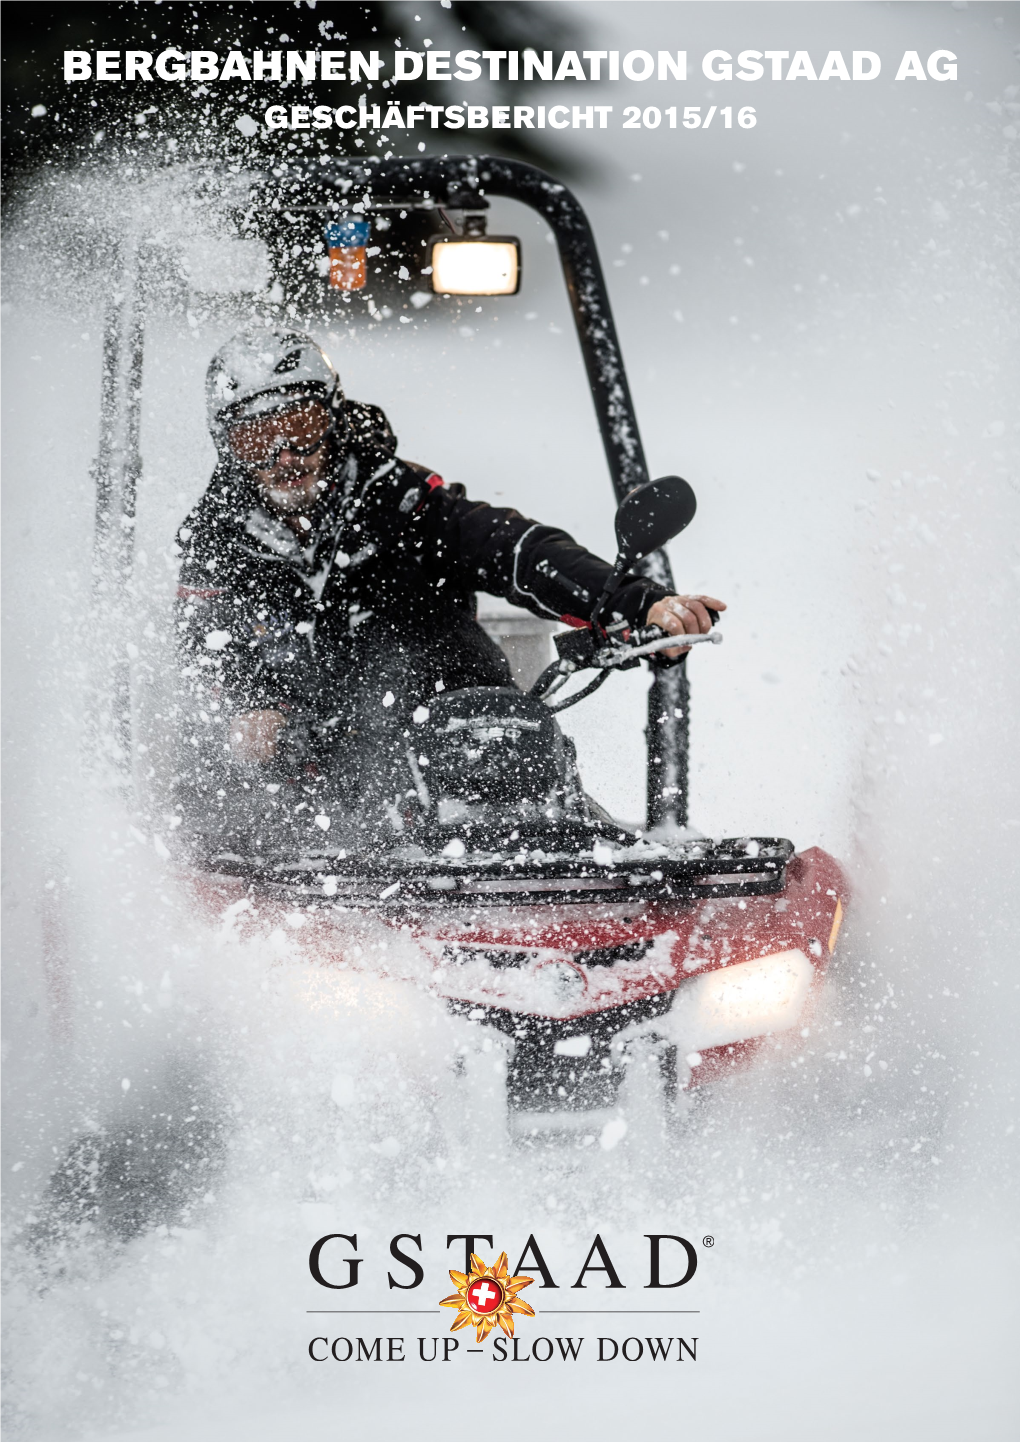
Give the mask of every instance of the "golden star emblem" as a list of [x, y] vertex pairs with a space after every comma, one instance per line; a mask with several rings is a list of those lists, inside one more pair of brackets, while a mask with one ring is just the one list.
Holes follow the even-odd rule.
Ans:
[[519, 1299], [518, 1293], [533, 1282], [533, 1278], [522, 1275], [508, 1278], [508, 1255], [503, 1251], [492, 1267], [486, 1267], [479, 1255], [472, 1254], [470, 1260], [471, 1270], [468, 1275], [451, 1269], [450, 1276], [457, 1292], [439, 1302], [439, 1306], [459, 1309], [451, 1328], [451, 1332], [469, 1325], [476, 1325], [476, 1338], [480, 1343], [497, 1324], [509, 1338], [514, 1335], [513, 1313], [534, 1317], [535, 1312], [529, 1304]]

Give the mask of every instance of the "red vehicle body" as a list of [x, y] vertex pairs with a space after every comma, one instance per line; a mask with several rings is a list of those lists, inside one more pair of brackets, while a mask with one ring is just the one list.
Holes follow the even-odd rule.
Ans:
[[[572, 901], [524, 899], [520, 904], [378, 908], [379, 921], [414, 939], [428, 963], [408, 985], [419, 985], [458, 1012], [512, 1040], [508, 1079], [510, 1110], [545, 1117], [545, 1125], [568, 1124], [614, 1105], [628, 1043], [643, 1035], [662, 1043], [668, 1088], [686, 1090], [748, 1065], [766, 1038], [803, 1024], [837, 941], [849, 891], [839, 863], [817, 847], [790, 858], [780, 891], [739, 895], [730, 876], [722, 886], [706, 877], [706, 896], [597, 900], [597, 892]], [[230, 908], [242, 934], [266, 934], [289, 923], [289, 933], [310, 963], [356, 970], [365, 965], [351, 936], [352, 908], [303, 889], [297, 894], [222, 874], [189, 872], [189, 885], [211, 921]]]

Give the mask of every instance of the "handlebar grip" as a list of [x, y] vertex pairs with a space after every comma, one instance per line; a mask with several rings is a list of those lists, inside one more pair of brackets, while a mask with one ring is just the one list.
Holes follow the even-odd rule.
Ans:
[[628, 644], [632, 646], [641, 646], [661, 639], [668, 634], [664, 629], [656, 625], [648, 625], [640, 628], [636, 628], [630, 632]]
[[[629, 644], [636, 646], [644, 645], [659, 639], [668, 634], [664, 629], [655, 625], [650, 625], [634, 629], [630, 634]], [[706, 608], [713, 626], [719, 623], [720, 613], [711, 608]], [[678, 644], [682, 644], [681, 638], [677, 637]]]

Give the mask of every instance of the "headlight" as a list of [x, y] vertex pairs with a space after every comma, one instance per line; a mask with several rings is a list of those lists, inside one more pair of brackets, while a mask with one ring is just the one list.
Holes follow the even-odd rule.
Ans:
[[678, 1042], [693, 1050], [729, 1044], [792, 1027], [799, 1020], [814, 970], [806, 955], [800, 950], [789, 950], [711, 972], [684, 986], [679, 992], [669, 1015], [671, 1031]]
[[436, 239], [431, 248], [432, 286], [434, 292], [457, 295], [509, 295], [518, 292], [520, 277], [520, 257], [519, 242], [511, 237], [470, 236]]

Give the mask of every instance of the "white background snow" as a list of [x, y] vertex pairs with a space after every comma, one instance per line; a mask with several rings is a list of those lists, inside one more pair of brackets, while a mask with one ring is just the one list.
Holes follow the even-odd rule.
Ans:
[[[725, 646], [693, 654], [693, 823], [714, 834], [767, 832], [826, 847], [848, 865], [856, 900], [822, 1009], [755, 1074], [718, 1094], [680, 1147], [666, 1151], [640, 1118], [612, 1152], [507, 1152], [483, 1084], [468, 1105], [445, 1076], [459, 1032], [405, 981], [328, 977], [292, 960], [293, 937], [246, 943], [228, 919], [211, 929], [191, 914], [152, 841], [160, 821], [133, 816], [82, 767], [82, 717], [95, 635], [88, 617], [93, 496], [87, 468], [97, 445], [101, 294], [47, 264], [46, 206], [9, 224], [3, 348], [7, 903], [5, 977], [8, 1402], [12, 1434], [41, 1439], [339, 1438], [478, 1427], [492, 1438], [696, 1434], [723, 1441], [1015, 1437], [1016, 853], [1020, 832], [1015, 733], [1018, 545], [1016, 262], [1017, 7], [997, 5], [592, 5], [571, 7], [591, 48], [879, 50], [886, 72], [874, 84], [685, 85], [684, 102], [757, 105], [755, 130], [566, 132], [562, 142], [594, 167], [578, 188], [599, 240], [652, 473], [681, 472], [699, 493], [697, 522], [671, 549], [678, 584], [728, 599]], [[350, 394], [385, 406], [407, 455], [482, 496], [564, 526], [597, 551], [611, 549], [612, 500], [566, 301], [542, 226], [512, 205], [496, 205], [491, 228], [522, 235], [526, 282], [516, 300], [482, 304], [466, 335], [429, 306], [416, 326], [320, 331]], [[641, 1307], [644, 1232], [716, 1237], [682, 1305], [701, 1309], [681, 1330], [700, 1337], [698, 1364], [531, 1364], [523, 1375], [479, 1357], [435, 1367], [311, 1364], [307, 1308], [328, 1305], [305, 1271], [308, 1243], [329, 1230], [356, 1231], [366, 1264], [362, 1306], [394, 1305], [384, 1283], [391, 1234], [422, 1232], [429, 1271], [420, 1307], [446, 1294], [444, 1234], [477, 1228], [516, 1255], [531, 1230], [569, 1283], [596, 1229], [605, 1235]], [[230, 1120], [230, 1163], [187, 1228], [116, 1244], [84, 1241], [56, 1257], [26, 1252], [23, 1229], [57, 1160], [76, 1136], [186, 1099], [205, 1116]], [[152, 323], [146, 359], [135, 642], [144, 658], [174, 588], [168, 543], [214, 461], [203, 427], [202, 380], [208, 357], [237, 319], [208, 306]], [[623, 816], [641, 814], [643, 679], [626, 675], [570, 715], [588, 788]], [[957, 83], [893, 83], [904, 49], [956, 51]], [[674, 88], [653, 82], [588, 97], [615, 104], [673, 104]], [[131, 207], [132, 181], [107, 181], [109, 205]], [[434, 1319], [404, 1318], [406, 1336], [445, 1331]], [[520, 1328], [525, 1338], [569, 1330], [541, 1318]], [[80, 204], [64, 178], [54, 202]], [[364, 1317], [363, 1335], [395, 1329]]]

